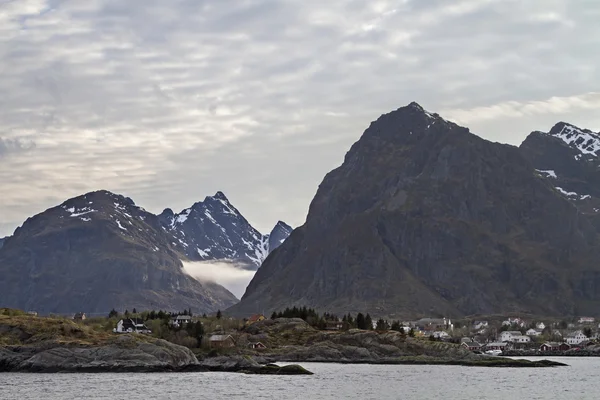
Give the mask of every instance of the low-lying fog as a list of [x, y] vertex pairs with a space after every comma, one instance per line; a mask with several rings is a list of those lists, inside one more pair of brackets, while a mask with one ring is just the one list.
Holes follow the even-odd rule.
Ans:
[[256, 271], [244, 269], [235, 263], [226, 261], [203, 261], [201, 262], [183, 262], [184, 270], [187, 274], [201, 281], [215, 282], [225, 287], [239, 299], [243, 295], [248, 284], [256, 272]]

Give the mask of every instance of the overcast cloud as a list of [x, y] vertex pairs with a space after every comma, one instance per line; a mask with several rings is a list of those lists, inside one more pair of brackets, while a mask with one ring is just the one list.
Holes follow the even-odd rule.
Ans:
[[600, 2], [593, 0], [89, 0], [0, 0], [0, 235], [9, 234], [29, 216], [86, 191], [106, 189], [132, 197], [138, 204], [156, 213], [168, 206], [178, 211], [221, 189], [259, 231], [267, 232], [279, 218], [295, 226], [304, 222], [308, 205], [325, 173], [340, 164], [345, 153], [374, 118], [414, 100], [488, 139], [517, 145], [531, 130], [547, 130], [560, 119], [595, 130], [600, 130]]

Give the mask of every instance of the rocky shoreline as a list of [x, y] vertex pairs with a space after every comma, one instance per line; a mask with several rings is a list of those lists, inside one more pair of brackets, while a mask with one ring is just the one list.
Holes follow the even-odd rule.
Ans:
[[250, 356], [227, 356], [208, 358], [200, 360], [188, 349], [160, 339], [150, 342], [137, 342], [133, 336], [125, 335], [118, 337], [117, 343], [104, 346], [78, 346], [57, 344], [42, 346], [10, 346], [0, 347], [0, 372], [63, 373], [137, 372], [141, 373], [164, 372], [235, 372], [251, 374], [305, 375], [311, 375], [311, 372], [298, 365], [279, 366], [273, 363], [260, 364]]
[[[280, 366], [275, 363], [318, 363], [400, 365], [445, 365], [487, 367], [552, 367], [566, 364], [544, 360], [540, 361], [529, 361], [475, 354], [457, 345], [409, 337], [393, 331], [381, 332], [359, 330], [339, 331], [318, 331], [300, 319], [283, 319], [265, 320], [246, 327], [236, 335], [236, 344], [234, 348], [196, 355], [190, 349], [170, 342], [145, 335], [129, 334], [119, 335], [89, 331], [67, 321], [55, 320], [37, 321], [46, 324], [35, 330], [25, 325], [19, 326], [15, 320], [10, 324], [0, 324], [0, 333], [4, 333], [4, 344], [0, 346], [0, 372], [27, 372], [42, 373], [71, 372], [233, 372], [251, 374], [308, 375], [313, 374], [299, 365]], [[248, 343], [264, 342], [267, 348], [263, 350], [250, 350]]]
[[502, 355], [504, 357], [600, 357], [600, 346], [591, 346], [585, 349], [561, 351], [554, 351], [542, 352], [538, 350], [514, 350], [504, 351]]

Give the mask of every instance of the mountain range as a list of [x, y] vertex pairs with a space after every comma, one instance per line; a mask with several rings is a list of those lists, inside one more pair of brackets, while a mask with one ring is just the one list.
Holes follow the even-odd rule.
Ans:
[[292, 228], [280, 221], [269, 235], [263, 235], [253, 228], [221, 192], [198, 203], [178, 214], [167, 209], [158, 216], [148, 212], [134, 203], [131, 199], [106, 191], [96, 191], [74, 198], [26, 220], [11, 237], [5, 238], [0, 249], [0, 305], [47, 313], [68, 313], [78, 311], [90, 313], [105, 313], [112, 309], [156, 309], [179, 310], [191, 308], [194, 312], [211, 312], [233, 305], [238, 300], [228, 290], [214, 282], [201, 282], [186, 274], [181, 261], [229, 260], [243, 268], [256, 270], [275, 244], [272, 239], [283, 242]]
[[288, 306], [303, 305], [334, 313], [363, 312], [390, 317], [447, 316], [522, 312], [548, 316], [600, 314], [600, 265], [597, 261], [600, 250], [600, 152], [600, 134], [560, 122], [548, 132], [534, 132], [518, 147], [487, 141], [473, 134], [467, 129], [425, 110], [416, 102], [379, 117], [371, 124], [346, 155], [342, 165], [325, 176], [311, 204], [305, 225], [295, 229], [279, 249], [268, 256], [250, 283], [240, 302], [228, 310], [233, 315], [280, 310]]

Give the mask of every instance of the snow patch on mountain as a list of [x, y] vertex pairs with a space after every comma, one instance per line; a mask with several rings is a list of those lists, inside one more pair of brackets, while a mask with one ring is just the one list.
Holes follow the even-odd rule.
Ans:
[[575, 148], [584, 154], [589, 154], [596, 155], [600, 149], [600, 135], [591, 131], [582, 129], [569, 124], [563, 123], [559, 131], [551, 133], [554, 137], [559, 138], [571, 147]]
[[557, 176], [554, 170], [535, 170], [542, 174], [546, 175], [546, 177], [557, 178]]

